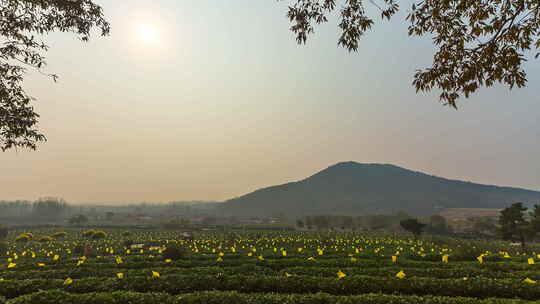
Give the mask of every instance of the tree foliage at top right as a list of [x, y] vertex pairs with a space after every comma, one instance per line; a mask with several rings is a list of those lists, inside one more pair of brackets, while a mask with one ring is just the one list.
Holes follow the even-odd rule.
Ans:
[[[458, 99], [462, 96], [468, 97], [482, 87], [490, 87], [498, 83], [510, 87], [524, 87], [527, 82], [527, 75], [522, 64], [530, 57], [538, 58], [540, 54], [540, 0], [414, 0], [406, 18], [409, 36], [429, 36], [437, 48], [431, 66], [416, 71], [413, 82], [417, 91], [427, 92], [436, 89], [440, 92], [440, 101], [456, 108]], [[297, 43], [305, 43], [308, 36], [314, 32], [315, 25], [328, 22], [328, 15], [337, 10], [340, 17], [338, 26], [341, 33], [337, 44], [351, 51], [358, 51], [360, 38], [373, 27], [374, 21], [368, 13], [364, 0], [290, 0], [287, 16], [291, 23], [291, 30], [296, 36]], [[391, 19], [400, 9], [399, 0], [369, 0], [370, 7], [379, 10], [382, 19]]]

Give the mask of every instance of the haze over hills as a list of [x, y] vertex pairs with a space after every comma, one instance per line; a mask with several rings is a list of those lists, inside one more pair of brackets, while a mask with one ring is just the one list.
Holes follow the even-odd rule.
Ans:
[[403, 211], [413, 215], [424, 216], [433, 214], [447, 208], [504, 208], [515, 202], [519, 201], [529, 204], [540, 203], [540, 192], [517, 188], [493, 186], [442, 178], [388, 164], [365, 164], [354, 162], [341, 162], [301, 181], [265, 188], [225, 202], [218, 208], [223, 215], [274, 215], [297, 216], [324, 214], [359, 215], [372, 214], [387, 214]]

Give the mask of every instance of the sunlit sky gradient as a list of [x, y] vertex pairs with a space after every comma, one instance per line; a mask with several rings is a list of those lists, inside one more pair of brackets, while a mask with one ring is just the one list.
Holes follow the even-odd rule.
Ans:
[[[0, 199], [36, 199], [43, 196], [60, 196], [73, 203], [98, 202], [165, 202], [173, 200], [224, 200], [262, 187], [301, 179], [340, 161], [389, 163], [450, 178], [540, 190], [540, 60], [528, 63], [529, 87], [510, 92], [502, 88], [489, 89], [461, 102], [459, 111], [439, 105], [436, 95], [417, 95], [411, 84], [414, 70], [430, 64], [433, 49], [429, 39], [408, 38], [402, 14], [390, 23], [379, 23], [364, 39], [357, 54], [350, 54], [336, 46], [337, 36], [336, 19], [320, 28], [306, 46], [297, 46], [285, 16], [287, 2], [243, 0], [229, 1], [185, 1], [169, 0], [147, 1], [101, 1], [113, 28], [110, 37], [95, 39], [85, 45], [67, 33], [50, 35], [47, 71], [60, 74], [57, 84], [38, 74], [29, 76], [26, 89], [38, 100], [36, 107], [41, 116], [41, 127], [49, 139], [36, 153], [20, 150], [0, 154]], [[141, 27], [151, 27], [152, 39], [141, 39]]]

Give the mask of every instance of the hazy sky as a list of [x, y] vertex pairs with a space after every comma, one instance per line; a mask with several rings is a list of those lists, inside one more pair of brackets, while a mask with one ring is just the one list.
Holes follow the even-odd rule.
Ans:
[[49, 139], [36, 153], [20, 150], [0, 154], [0, 199], [36, 199], [42, 196], [59, 196], [70, 202], [122, 202], [187, 200], [196, 199], [221, 200], [244, 194], [257, 188], [301, 179], [340, 161], [391, 163], [444, 177], [540, 190], [540, 60], [527, 63], [529, 88], [511, 91], [501, 88], [485, 90], [461, 102], [459, 111], [439, 105], [436, 95], [417, 95], [411, 84], [414, 70], [430, 64], [433, 49], [428, 39], [408, 38], [402, 14], [390, 23], [380, 23], [363, 39], [358, 54], [350, 54], [336, 46], [337, 36], [336, 19], [319, 29], [306, 46], [297, 46], [285, 16], [287, 2], [252, 0], [218, 1], [203, 0], [101, 1], [112, 26], [111, 36], [84, 44], [68, 34], [51, 34], [47, 71], [59, 74], [61, 79], [56, 84], [41, 75], [32, 75], [27, 82], [27, 90], [38, 99], [36, 107], [41, 116], [41, 127]]

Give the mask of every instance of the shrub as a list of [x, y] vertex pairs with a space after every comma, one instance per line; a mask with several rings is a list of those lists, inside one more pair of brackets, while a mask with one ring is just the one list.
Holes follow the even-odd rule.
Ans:
[[23, 233], [16, 237], [15, 241], [18, 242], [26, 242], [30, 241], [33, 237], [34, 236], [29, 233]]
[[163, 252], [163, 258], [166, 259], [176, 260], [185, 259], [186, 257], [187, 252], [185, 248], [181, 246], [177, 245], [170, 245], [166, 247], [166, 248]]
[[49, 236], [42, 236], [38, 238], [38, 242], [44, 242], [42, 243], [49, 242], [53, 241], [53, 238]]
[[[231, 290], [238, 290], [245, 294], [252, 293], [270, 293], [285, 294], [296, 293], [309, 294], [317, 292], [323, 292], [338, 296], [342, 295], [346, 296], [372, 294], [376, 297], [382, 297], [381, 293], [396, 294], [403, 296], [425, 296], [434, 295], [452, 297], [473, 297], [471, 303], [477, 303], [478, 299], [486, 299], [486, 303], [495, 303], [492, 298], [517, 298], [529, 300], [537, 300], [540, 296], [540, 289], [535, 285], [526, 285], [520, 280], [505, 279], [497, 280], [483, 278], [457, 279], [413, 278], [402, 280], [393, 278], [360, 276], [350, 277], [340, 280], [333, 278], [305, 277], [286, 278], [274, 276], [259, 276], [231, 275], [225, 276], [190, 274], [188, 275], [169, 275], [158, 280], [151, 280], [143, 276], [121, 281], [99, 278], [87, 278], [79, 279], [72, 285], [63, 288], [63, 280], [43, 280], [6, 281], [0, 284], [0, 293], [8, 298], [14, 298], [43, 290], [64, 289], [72, 294], [79, 293], [89, 293], [99, 291], [117, 291], [156, 292], [172, 294], [180, 294], [208, 290], [222, 291]], [[405, 301], [401, 303], [441, 303], [432, 301], [419, 302], [415, 301]], [[348, 303], [374, 303], [376, 302], [352, 301]], [[54, 303], [80, 303], [78, 302], [66, 301]], [[332, 301], [322, 301], [317, 303], [336, 303]], [[290, 303], [289, 300], [277, 303]], [[263, 301], [250, 303], [268, 303]], [[200, 303], [209, 303], [202, 300]], [[380, 303], [389, 303], [382, 300]]]
[[82, 234], [83, 237], [93, 237], [93, 236], [96, 232], [96, 230], [90, 229], [91, 230], [84, 231]]
[[60, 238], [64, 238], [68, 235], [67, 234], [66, 232], [57, 232], [53, 234], [53, 238], [59, 239]]
[[103, 231], [95, 231], [93, 235], [91, 236], [93, 240], [94, 239], [103, 239], [107, 237], [107, 233]]
[[368, 294], [349, 296], [335, 296], [327, 294], [311, 294], [305, 295], [293, 294], [289, 295], [279, 294], [245, 294], [232, 291], [212, 291], [184, 294], [177, 296], [164, 293], [147, 293], [124, 291], [103, 292], [90, 294], [74, 294], [59, 290], [51, 290], [49, 291], [41, 291], [17, 299], [12, 303], [23, 304], [46, 304], [69, 303], [91, 304], [95, 303], [106, 304], [126, 303], [147, 304], [153, 303], [172, 304], [196, 304], [203, 303], [207, 304], [226, 303], [244, 304], [253, 303], [278, 304], [284, 303], [293, 304], [315, 304], [326, 303], [345, 304], [358, 303], [381, 304], [433, 303], [442, 304], [521, 304], [526, 302], [513, 299], [489, 299], [461, 298], [434, 296], [428, 297], [375, 294]]

